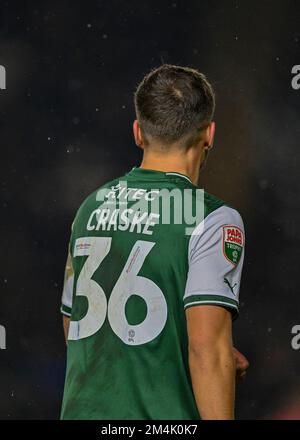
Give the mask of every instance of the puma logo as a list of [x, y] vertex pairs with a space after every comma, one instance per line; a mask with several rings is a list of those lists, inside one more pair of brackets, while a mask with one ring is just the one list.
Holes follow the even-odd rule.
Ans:
[[237, 283], [236, 283], [232, 286], [227, 278], [224, 278], [224, 283], [227, 284], [233, 294], [236, 296], [235, 291], [234, 293], [234, 289], [237, 285]]

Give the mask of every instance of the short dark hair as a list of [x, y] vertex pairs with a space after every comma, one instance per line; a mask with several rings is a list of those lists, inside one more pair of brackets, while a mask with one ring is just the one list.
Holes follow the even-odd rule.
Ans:
[[212, 87], [204, 75], [197, 70], [189, 67], [184, 67], [167, 64], [163, 64], [146, 75], [138, 86], [134, 96], [136, 116], [140, 124], [141, 128], [146, 144], [148, 143], [148, 136], [163, 144], [169, 145], [174, 143], [178, 143], [184, 147], [188, 147], [194, 144], [199, 137], [201, 130], [208, 126], [213, 117], [215, 105], [215, 95]]

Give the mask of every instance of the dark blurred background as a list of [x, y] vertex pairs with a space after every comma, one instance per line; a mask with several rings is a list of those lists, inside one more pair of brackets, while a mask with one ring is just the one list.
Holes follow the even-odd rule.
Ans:
[[89, 193], [106, 181], [124, 173], [139, 163], [141, 156], [132, 139], [133, 91], [147, 70], [164, 62], [192, 66], [204, 72], [215, 87], [217, 96], [217, 133], [214, 150], [202, 177], [201, 186], [235, 206], [242, 214], [246, 229], [246, 256], [241, 293], [241, 314], [234, 326], [236, 346], [249, 357], [251, 365], [246, 382], [237, 387], [237, 417], [243, 419], [300, 418], [300, 352], [291, 348], [291, 327], [300, 323], [300, 233], [299, 182], [300, 160], [300, 92], [291, 87], [291, 68], [300, 62], [300, 5], [296, 0], [262, 1], [215, 0], [103, 1], [30, 0], [30, 1], [0, 1], [0, 64], [6, 67], [8, 89], [0, 91], [1, 199], [1, 269], [0, 322], [7, 330], [7, 350], [0, 350], [0, 419], [56, 419], [59, 415], [65, 368], [65, 352], [59, 307], [70, 226], [78, 206]]

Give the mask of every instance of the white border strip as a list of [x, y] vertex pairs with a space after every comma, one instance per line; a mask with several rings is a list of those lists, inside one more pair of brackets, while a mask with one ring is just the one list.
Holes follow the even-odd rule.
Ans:
[[206, 305], [213, 304], [226, 305], [236, 309], [237, 310], [238, 310], [238, 306], [235, 305], [230, 303], [213, 300], [201, 300], [203, 301], [198, 301], [190, 302], [185, 304], [184, 307], [185, 309], [188, 305], [203, 304], [208, 304]]

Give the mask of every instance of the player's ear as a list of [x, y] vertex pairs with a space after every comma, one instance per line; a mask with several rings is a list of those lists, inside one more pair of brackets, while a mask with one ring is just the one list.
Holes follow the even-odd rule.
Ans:
[[213, 147], [215, 132], [215, 123], [213, 120], [208, 126], [206, 130], [206, 139], [207, 139], [206, 143], [206, 147], [207, 149], [211, 149]]
[[133, 121], [133, 132], [136, 145], [143, 149], [143, 141], [142, 137], [141, 128], [137, 119]]

